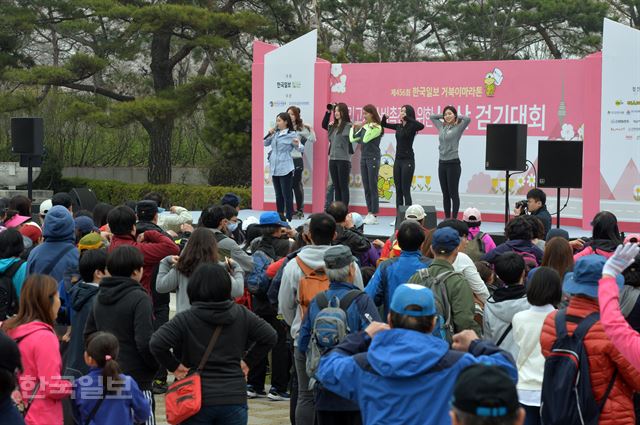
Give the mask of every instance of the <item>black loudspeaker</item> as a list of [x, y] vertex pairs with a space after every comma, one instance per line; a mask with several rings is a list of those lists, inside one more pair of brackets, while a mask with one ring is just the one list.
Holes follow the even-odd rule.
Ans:
[[[426, 215], [424, 221], [424, 227], [428, 229], [435, 229], [437, 226], [437, 221], [436, 210], [435, 206], [423, 206]], [[396, 209], [397, 211], [395, 223], [395, 230], [397, 230], [401, 224], [405, 219], [405, 215], [406, 209], [410, 206], [403, 205]]]
[[511, 171], [526, 171], [527, 124], [488, 124], [486, 134], [486, 157], [485, 170]]
[[85, 188], [73, 188], [69, 193], [75, 205], [77, 205], [79, 210], [81, 209], [90, 211], [94, 211], [93, 210], [98, 201], [95, 195], [91, 189]]
[[538, 140], [538, 167], [537, 174], [539, 187], [556, 188], [582, 188], [583, 148], [583, 141], [564, 141]]
[[[40, 155], [36, 155], [22, 154], [20, 156], [20, 167], [27, 167], [30, 165], [33, 167], [41, 167], [42, 165], [42, 158], [44, 158]], [[29, 165], [29, 157], [31, 158], [30, 163]]]
[[11, 129], [12, 151], [14, 153], [37, 155], [41, 155], [43, 150], [43, 118], [11, 118]]

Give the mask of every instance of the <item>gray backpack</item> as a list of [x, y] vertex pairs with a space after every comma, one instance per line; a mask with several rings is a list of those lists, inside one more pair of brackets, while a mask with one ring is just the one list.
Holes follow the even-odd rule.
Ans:
[[350, 332], [347, 316], [347, 311], [352, 302], [363, 292], [359, 290], [351, 290], [344, 295], [340, 300], [334, 296], [330, 300], [327, 298], [326, 291], [318, 293], [314, 299], [320, 309], [313, 322], [310, 340], [306, 358], [306, 368], [307, 374], [310, 378], [309, 387], [311, 390], [315, 385], [315, 381], [314, 376], [320, 362], [320, 357], [330, 349], [338, 345]]
[[408, 283], [412, 283], [427, 287], [432, 290], [434, 297], [438, 319], [436, 325], [432, 334], [446, 341], [450, 344], [452, 343], [452, 337], [454, 333], [454, 328], [452, 318], [452, 309], [449, 301], [448, 292], [445, 284], [446, 280], [455, 275], [462, 275], [454, 271], [448, 271], [432, 277], [428, 268], [418, 270], [410, 279]]

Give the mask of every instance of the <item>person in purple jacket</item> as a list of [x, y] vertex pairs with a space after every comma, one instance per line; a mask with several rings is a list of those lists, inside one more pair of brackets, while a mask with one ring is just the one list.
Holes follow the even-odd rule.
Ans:
[[515, 252], [523, 257], [527, 266], [527, 271], [532, 268], [539, 266], [542, 262], [543, 252], [536, 246], [532, 243], [533, 231], [531, 224], [526, 221], [521, 215], [510, 220], [505, 229], [505, 234], [507, 238], [506, 242], [497, 246], [494, 250], [485, 254], [480, 260], [493, 264], [501, 254], [511, 251]]

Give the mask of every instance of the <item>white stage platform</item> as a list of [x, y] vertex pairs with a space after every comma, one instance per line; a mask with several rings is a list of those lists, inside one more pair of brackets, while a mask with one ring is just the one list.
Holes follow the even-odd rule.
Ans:
[[[395, 218], [390, 216], [378, 216], [379, 225], [365, 225], [364, 233], [367, 237], [385, 239], [389, 237], [393, 232], [394, 228], [391, 224]], [[483, 232], [493, 234], [504, 234], [504, 223], [483, 222], [481, 228]], [[590, 231], [582, 229], [578, 227], [564, 226], [560, 226], [564, 229], [567, 230], [571, 238], [577, 238], [585, 236], [590, 237]], [[255, 216], [257, 219], [263, 211], [247, 209], [239, 212], [240, 219], [245, 220], [250, 216]], [[201, 211], [192, 211], [194, 223], [198, 221]], [[292, 220], [291, 225], [295, 227], [302, 225], [305, 220]], [[306, 214], [307, 217], [311, 214]]]

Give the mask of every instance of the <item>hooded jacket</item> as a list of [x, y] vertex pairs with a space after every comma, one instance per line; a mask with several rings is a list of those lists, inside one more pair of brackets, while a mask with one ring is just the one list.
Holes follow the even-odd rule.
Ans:
[[[286, 322], [291, 328], [291, 335], [294, 340], [294, 344], [297, 348], [297, 340], [302, 318], [299, 306], [298, 292], [299, 282], [304, 275], [296, 261], [289, 261], [285, 266], [282, 277], [278, 297], [279, 312], [283, 315]], [[328, 245], [309, 245], [302, 248], [297, 255], [308, 267], [315, 269], [324, 268], [324, 252], [331, 247]], [[360, 270], [357, 264], [353, 264], [356, 268], [356, 275], [353, 284], [357, 289], [364, 290]]]
[[127, 245], [133, 246], [141, 251], [144, 257], [143, 271], [143, 275], [140, 283], [150, 296], [152, 292], [151, 282], [155, 269], [163, 258], [170, 255], [178, 255], [180, 250], [173, 240], [155, 230], [144, 231], [144, 242], [137, 242], [133, 235], [114, 235], [108, 250], [109, 253], [120, 246]]
[[157, 367], [156, 361], [149, 351], [149, 341], [153, 333], [151, 300], [140, 284], [131, 278], [114, 276], [116, 277], [106, 277], [101, 280], [97, 297], [94, 302], [94, 308], [87, 321], [84, 333], [85, 341], [88, 336], [97, 331], [103, 331], [113, 333], [120, 343], [120, 350], [117, 360], [123, 373], [132, 376], [142, 390], [150, 390]]
[[[380, 332], [371, 340], [365, 332], [349, 335], [338, 347], [322, 358], [316, 375], [325, 388], [343, 397], [359, 403], [364, 425], [392, 425], [440, 425], [450, 423], [449, 411], [455, 382], [460, 372], [469, 365], [481, 363], [503, 366], [515, 382], [517, 378], [517, 371], [510, 355], [486, 341], [476, 340], [470, 346], [469, 353], [463, 354], [448, 362], [447, 367], [436, 371], [432, 370], [450, 351], [447, 342], [434, 336], [411, 330], [397, 328]], [[366, 358], [371, 370], [364, 370], [352, 355], [367, 351]]]
[[[144, 396], [135, 381], [130, 376], [120, 375], [124, 382], [123, 390], [117, 395], [107, 395], [97, 411], [96, 418], [91, 423], [95, 425], [108, 424], [126, 424], [146, 422], [151, 414], [151, 407], [149, 402]], [[103, 393], [102, 376], [102, 368], [91, 368], [87, 375], [77, 381], [75, 390], [74, 407], [83, 425], [85, 423]]]
[[[482, 240], [484, 247], [485, 253], [488, 253], [497, 247], [492, 237], [488, 233], [484, 233], [481, 240]], [[468, 241], [472, 241], [481, 231], [479, 226], [475, 227], [469, 227]]]
[[517, 253], [520, 252], [529, 253], [536, 257], [539, 266], [542, 262], [543, 252], [529, 240], [509, 240], [499, 245], [493, 250], [485, 254], [482, 258], [482, 260], [493, 264], [499, 255], [512, 251]]
[[511, 326], [514, 315], [531, 307], [527, 299], [525, 286], [518, 284], [497, 289], [487, 301], [484, 308], [483, 325], [483, 338], [489, 340], [496, 344], [502, 338], [499, 347], [507, 351], [516, 359], [518, 358], [519, 348], [514, 338], [514, 334]]
[[579, 252], [574, 255], [574, 263], [580, 258], [584, 256], [595, 254], [600, 255], [608, 259], [612, 256], [620, 242], [618, 242], [606, 239], [593, 239], [583, 250]]
[[[160, 363], [168, 370], [173, 371], [181, 364], [192, 369], [197, 368], [208, 345], [214, 331], [218, 325], [222, 325], [222, 330], [210, 356], [201, 372], [202, 392], [202, 404], [206, 406], [232, 404], [247, 404], [246, 383], [240, 363], [243, 359], [251, 369], [255, 367], [268, 353], [277, 341], [276, 331], [266, 322], [242, 306], [229, 300], [220, 302], [194, 302], [190, 309], [178, 314], [171, 320], [162, 326], [153, 336], [150, 343], [151, 350]], [[180, 359], [175, 357], [174, 353], [181, 353]], [[247, 347], [251, 347], [245, 355], [244, 353]]]
[[[12, 279], [13, 285], [15, 289], [17, 296], [19, 300], [21, 289], [22, 287], [27, 275], [27, 262], [24, 262], [16, 271]], [[0, 274], [4, 274], [14, 263], [21, 260], [20, 258], [13, 257], [7, 258], [0, 259]]]
[[[599, 418], [598, 425], [635, 425], [633, 398], [633, 392], [640, 392], [640, 374], [618, 350], [606, 335], [601, 322], [597, 321], [590, 329], [583, 341], [588, 357], [590, 378], [594, 396], [597, 401], [601, 400], [616, 370], [618, 374]], [[571, 299], [567, 308], [567, 317], [572, 316], [580, 319], [599, 311], [598, 300], [578, 295], [574, 295]], [[543, 355], [547, 358], [556, 339], [555, 319], [557, 312], [552, 312], [546, 318], [543, 327], [540, 341]], [[569, 335], [573, 334], [578, 324], [567, 319], [567, 331]]]
[[65, 376], [73, 376], [77, 378], [87, 374], [89, 369], [84, 360], [84, 355], [85, 347], [83, 331], [88, 318], [93, 309], [94, 300], [99, 288], [97, 284], [91, 283], [79, 282], [73, 286], [70, 292], [71, 312], [71, 322], [72, 330], [70, 342], [65, 352], [64, 360]]
[[32, 396], [35, 382], [34, 377], [39, 377], [42, 381], [25, 419], [26, 423], [33, 425], [55, 425], [63, 423], [63, 411], [61, 399], [68, 397], [72, 390], [72, 383], [61, 378], [62, 361], [59, 351], [59, 341], [51, 326], [39, 321], [33, 321], [17, 327], [8, 331], [7, 335], [15, 340], [22, 338], [18, 344], [21, 356], [23, 371], [18, 376], [23, 400], [29, 400]]

